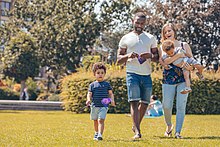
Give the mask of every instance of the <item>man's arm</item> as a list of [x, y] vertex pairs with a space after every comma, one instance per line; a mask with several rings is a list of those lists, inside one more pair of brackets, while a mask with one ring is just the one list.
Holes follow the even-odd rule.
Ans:
[[138, 57], [138, 54], [134, 52], [127, 54], [127, 48], [119, 48], [118, 51], [117, 59], [117, 63], [120, 64], [126, 63], [129, 58], [134, 58]]
[[157, 47], [153, 48], [151, 48], [151, 50], [152, 56], [151, 61], [156, 62], [160, 61], [159, 60], [159, 52]]

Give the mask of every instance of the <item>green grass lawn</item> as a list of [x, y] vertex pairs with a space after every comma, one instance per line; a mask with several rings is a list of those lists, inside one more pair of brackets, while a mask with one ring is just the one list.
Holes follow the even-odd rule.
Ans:
[[[93, 141], [93, 122], [89, 118], [89, 114], [74, 114], [69, 112], [55, 111], [0, 111], [0, 146], [21, 147], [31, 146], [48, 147], [60, 146], [64, 147], [69, 146], [108, 146], [112, 147], [137, 146], [145, 147], [152, 146], [196, 146], [194, 147], [202, 146], [206, 147], [213, 146], [220, 146], [220, 115], [186, 115], [185, 121], [182, 132], [184, 139], [180, 140], [172, 138], [166, 138], [163, 136], [165, 129], [164, 118], [144, 118], [141, 128], [142, 130], [142, 139], [138, 141], [132, 141], [133, 132], [131, 130], [132, 123], [131, 122], [131, 117], [129, 117], [124, 114], [108, 114], [105, 124], [105, 129], [103, 137], [104, 141]], [[173, 115], [173, 120], [176, 118]]]

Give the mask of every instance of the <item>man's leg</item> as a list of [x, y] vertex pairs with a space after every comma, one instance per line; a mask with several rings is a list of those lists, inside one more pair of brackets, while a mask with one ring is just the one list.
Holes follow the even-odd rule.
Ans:
[[152, 94], [152, 80], [150, 75], [146, 76], [142, 76], [141, 79], [141, 93], [140, 91], [141, 95], [141, 99], [140, 104], [138, 110], [139, 108], [139, 127], [141, 124], [141, 122], [146, 112], [147, 107], [150, 102], [150, 98]]
[[140, 134], [139, 116], [140, 116], [138, 108], [139, 102], [137, 101], [131, 101], [130, 104], [130, 110], [133, 123], [133, 128], [135, 132], [135, 134]]
[[140, 117], [139, 118], [139, 127], [140, 125], [142, 120], [146, 112], [146, 110], [148, 105], [144, 103], [140, 103], [138, 109]]

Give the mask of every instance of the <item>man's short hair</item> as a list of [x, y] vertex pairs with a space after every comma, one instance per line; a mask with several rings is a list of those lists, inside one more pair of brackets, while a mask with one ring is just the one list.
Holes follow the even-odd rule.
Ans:
[[135, 13], [134, 17], [138, 17], [141, 18], [146, 19], [146, 14], [143, 12], [139, 12]]

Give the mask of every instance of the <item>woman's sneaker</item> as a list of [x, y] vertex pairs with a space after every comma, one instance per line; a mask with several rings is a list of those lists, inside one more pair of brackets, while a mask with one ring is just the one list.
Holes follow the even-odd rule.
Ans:
[[181, 133], [175, 133], [175, 138], [178, 139], [183, 139], [183, 137], [179, 134]]
[[184, 89], [179, 92], [182, 94], [186, 94], [192, 91], [193, 90], [189, 87], [185, 87]]

